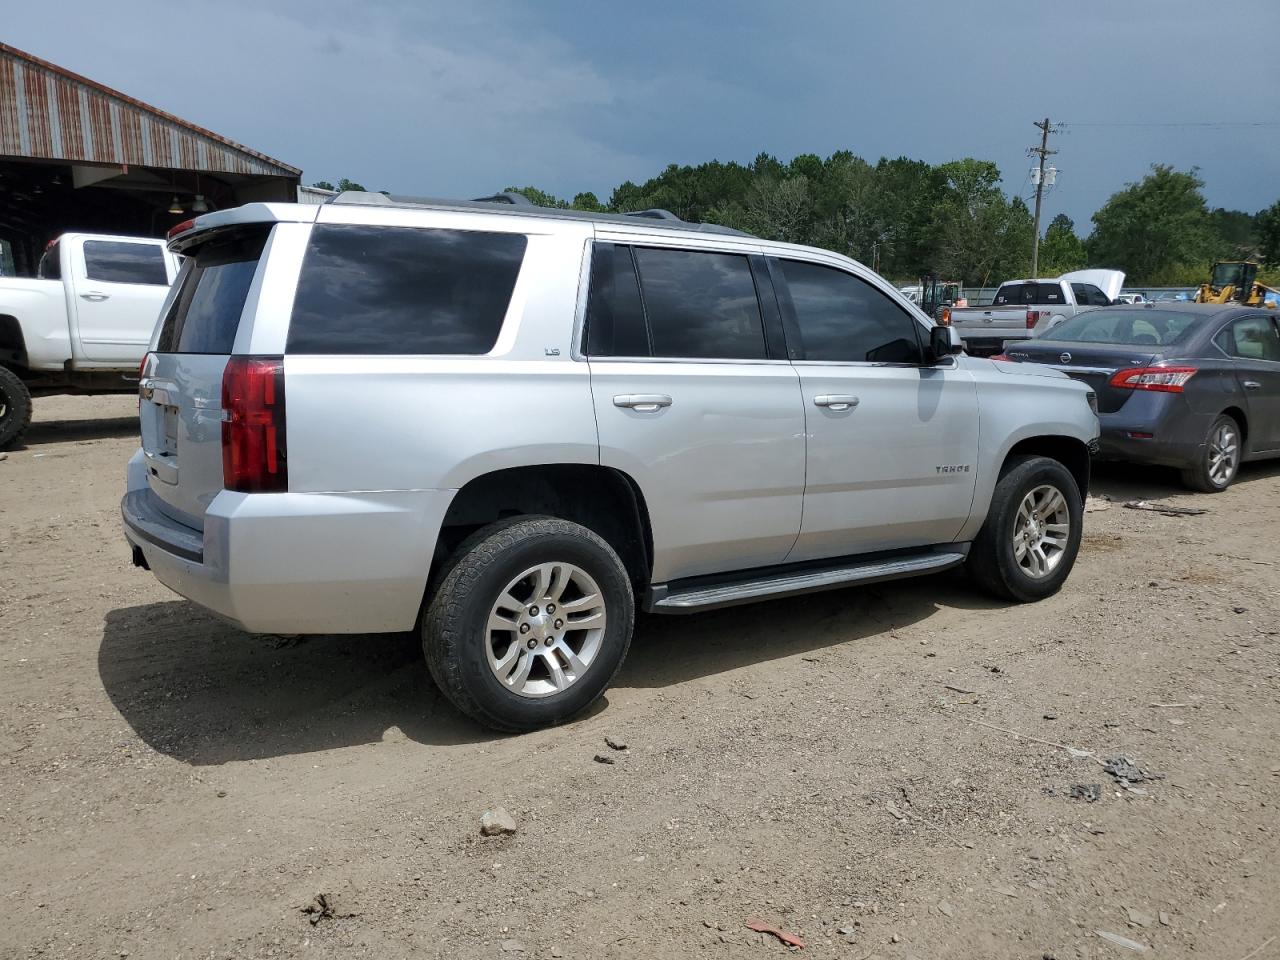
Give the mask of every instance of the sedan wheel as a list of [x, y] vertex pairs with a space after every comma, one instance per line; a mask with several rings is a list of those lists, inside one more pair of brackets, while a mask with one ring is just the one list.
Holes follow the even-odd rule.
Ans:
[[1219, 423], [1211, 435], [1209, 443], [1209, 478], [1218, 486], [1227, 487], [1234, 478], [1239, 464], [1239, 438], [1237, 430], [1233, 422], [1225, 421]]
[[1210, 426], [1196, 460], [1182, 471], [1183, 482], [1190, 488], [1205, 492], [1216, 493], [1227, 489], [1235, 479], [1242, 461], [1243, 445], [1243, 432], [1239, 424], [1233, 417], [1224, 414], [1216, 418]]

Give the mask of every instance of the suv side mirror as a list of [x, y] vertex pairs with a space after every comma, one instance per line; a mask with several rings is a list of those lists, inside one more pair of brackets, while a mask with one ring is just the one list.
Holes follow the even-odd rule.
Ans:
[[931, 328], [926, 360], [927, 364], [935, 364], [951, 356], [962, 352], [963, 346], [959, 331], [950, 326], [937, 325]]

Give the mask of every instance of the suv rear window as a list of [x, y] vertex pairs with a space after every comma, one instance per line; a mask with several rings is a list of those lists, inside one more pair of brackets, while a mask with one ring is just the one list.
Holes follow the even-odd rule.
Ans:
[[215, 236], [189, 255], [182, 272], [178, 290], [163, 321], [156, 349], [160, 353], [188, 353], [227, 354], [231, 352], [249, 291], [270, 227], [262, 226], [228, 235]]
[[118, 241], [85, 240], [83, 247], [87, 279], [105, 282], [157, 285], [168, 285], [168, 278], [162, 249], [160, 245]]
[[302, 267], [285, 350], [294, 354], [359, 354], [396, 355], [415, 354], [478, 355], [488, 353], [496, 344], [528, 242], [523, 234], [408, 227], [321, 224], [314, 227]]

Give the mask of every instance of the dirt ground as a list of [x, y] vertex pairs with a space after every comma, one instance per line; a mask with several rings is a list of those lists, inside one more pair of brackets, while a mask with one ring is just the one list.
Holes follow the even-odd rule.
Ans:
[[[1081, 958], [1137, 956], [1275, 960], [1280, 950], [1280, 465], [1254, 466], [1223, 496], [1188, 495], [1161, 472], [1110, 468], [1094, 484], [1117, 502], [1088, 516], [1083, 552], [1063, 593], [1036, 606], [1004, 606], [974, 594], [959, 575], [832, 593], [692, 617], [644, 619], [617, 684], [592, 714], [564, 727], [519, 737], [495, 737], [461, 719], [432, 688], [414, 637], [253, 638], [213, 620], [131, 566], [117, 518], [125, 460], [136, 444], [131, 397], [42, 399], [27, 444], [0, 464], [0, 957], [13, 957], [770, 957], [792, 949], [744, 924], [756, 919], [802, 938], [805, 956], [849, 958]], [[514, 837], [480, 837], [480, 813], [501, 804], [520, 822]], [[1208, 514], [1176, 518], [1122, 508], [1134, 496], [1208, 509]], [[1123, 756], [1147, 776], [1123, 785], [1101, 764]], [[334, 916], [302, 912], [325, 893]]]

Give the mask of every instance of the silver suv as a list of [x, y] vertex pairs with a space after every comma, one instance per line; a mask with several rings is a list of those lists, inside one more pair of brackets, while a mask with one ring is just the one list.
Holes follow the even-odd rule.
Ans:
[[302, 634], [420, 630], [431, 676], [458, 708], [490, 727], [517, 731], [563, 721], [599, 697], [624, 661], [637, 610], [680, 613], [967, 566], [978, 584], [1009, 600], [1034, 601], [1058, 590], [1075, 560], [1097, 421], [1088, 387], [1044, 366], [997, 363], [961, 355], [953, 333], [926, 318], [874, 272], [837, 254], [683, 222], [660, 210], [612, 217], [536, 208], [502, 197], [470, 202], [398, 201], [375, 194], [345, 194], [326, 206], [251, 204], [178, 226], [169, 247], [186, 258], [140, 373], [142, 447], [130, 461], [122, 518], [135, 560], [176, 592], [251, 632]]

